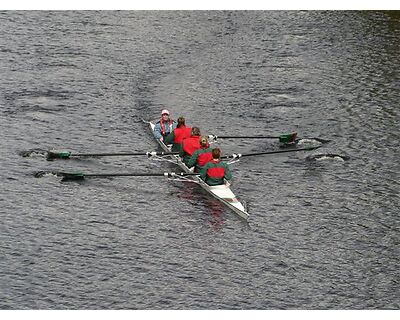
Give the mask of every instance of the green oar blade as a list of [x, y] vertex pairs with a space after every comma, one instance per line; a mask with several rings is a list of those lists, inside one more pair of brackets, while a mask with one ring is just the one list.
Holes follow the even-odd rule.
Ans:
[[279, 142], [283, 143], [288, 144], [295, 142], [297, 135], [297, 133], [291, 133], [289, 134], [284, 134], [279, 136]]
[[62, 159], [67, 159], [71, 156], [71, 152], [67, 151], [58, 151], [52, 150], [54, 151], [48, 151], [47, 156], [47, 160]]
[[61, 181], [72, 180], [82, 180], [85, 178], [85, 174], [81, 172], [69, 172], [49, 171], [39, 171], [33, 174], [36, 178], [40, 178], [47, 175], [53, 175], [59, 177], [60, 177], [61, 175], [62, 179]]
[[63, 176], [61, 181], [81, 180], [84, 180], [85, 176], [84, 173], [80, 172], [76, 172], [78, 173], [59, 173]]

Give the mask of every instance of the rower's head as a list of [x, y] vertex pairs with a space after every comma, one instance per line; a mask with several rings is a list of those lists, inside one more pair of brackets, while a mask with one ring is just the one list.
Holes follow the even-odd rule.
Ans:
[[208, 141], [208, 137], [204, 136], [202, 136], [199, 141], [200, 143], [200, 147], [205, 148], [207, 148], [209, 145]]
[[197, 127], [193, 127], [191, 131], [191, 136], [200, 136], [200, 129]]
[[177, 120], [177, 126], [178, 128], [182, 126], [185, 126], [185, 118], [183, 117], [179, 117]]
[[168, 120], [169, 118], [170, 113], [169, 112], [167, 109], [163, 109], [161, 112], [162, 119], [164, 120]]
[[216, 148], [212, 149], [212, 156], [214, 160], [220, 159], [221, 155], [221, 152], [219, 148]]

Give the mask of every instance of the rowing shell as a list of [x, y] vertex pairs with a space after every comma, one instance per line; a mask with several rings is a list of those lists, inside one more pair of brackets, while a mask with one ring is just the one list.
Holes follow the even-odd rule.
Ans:
[[[193, 176], [192, 179], [215, 198], [217, 199], [236, 213], [241, 217], [247, 220], [249, 218], [249, 214], [246, 207], [237, 199], [235, 195], [230, 188], [227, 181], [222, 185], [214, 186], [210, 186], [206, 183], [198, 176]], [[169, 155], [183, 171], [187, 173], [193, 172], [182, 162], [181, 158], [177, 155]], [[156, 140], [165, 152], [171, 152], [170, 148], [161, 141], [157, 139]], [[149, 122], [150, 127], [153, 133], [155, 124], [151, 122]]]

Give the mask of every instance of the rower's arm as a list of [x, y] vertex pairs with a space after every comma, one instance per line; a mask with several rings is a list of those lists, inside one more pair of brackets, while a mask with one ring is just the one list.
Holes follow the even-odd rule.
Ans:
[[183, 149], [183, 143], [182, 141], [181, 147], [179, 151], [179, 155], [181, 159], [182, 157], [182, 160], [185, 155], [185, 153]]
[[188, 161], [187, 166], [190, 168], [196, 165], [197, 161], [198, 153], [197, 149], [192, 155]]
[[225, 163], [224, 167], [225, 171], [225, 176], [223, 177], [227, 180], [233, 179], [232, 178], [232, 174], [229, 168], [228, 164]]
[[200, 174], [200, 178], [205, 181], [206, 179], [206, 175], [209, 165], [208, 167], [208, 163], [206, 163], [200, 171], [199, 174]]
[[161, 128], [160, 123], [156, 123], [154, 127], [154, 129], [153, 133], [155, 137], [155, 138], [159, 140], [162, 136], [161, 132]]

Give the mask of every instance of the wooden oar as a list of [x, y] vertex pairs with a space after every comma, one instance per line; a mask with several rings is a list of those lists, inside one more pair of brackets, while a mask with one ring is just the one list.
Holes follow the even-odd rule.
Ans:
[[275, 154], [291, 152], [306, 151], [314, 150], [319, 148], [322, 146], [317, 146], [313, 147], [307, 147], [303, 148], [286, 150], [270, 151], [254, 153], [244, 154], [233, 154], [229, 156], [224, 156], [220, 158], [222, 159], [232, 159], [244, 157], [255, 156], [264, 155]]
[[163, 177], [161, 176], [172, 178], [176, 177], [193, 176], [200, 175], [197, 173], [188, 173], [182, 172], [178, 173], [170, 172], [172, 173], [167, 172], [161, 173], [94, 173], [72, 172], [66, 172], [50, 171], [48, 172], [44, 171], [40, 171], [36, 173], [35, 172], [34, 176], [39, 178], [47, 174], [50, 174], [58, 176], [62, 176], [62, 181], [71, 180], [82, 180], [86, 178], [94, 178], [117, 177]]
[[68, 159], [72, 157], [99, 157], [122, 156], [160, 156], [167, 155], [180, 154], [177, 152], [154, 152], [156, 151], [148, 152], [143, 152], [109, 153], [73, 153], [69, 151], [58, 151], [52, 150], [47, 152], [47, 160], [62, 159]]

